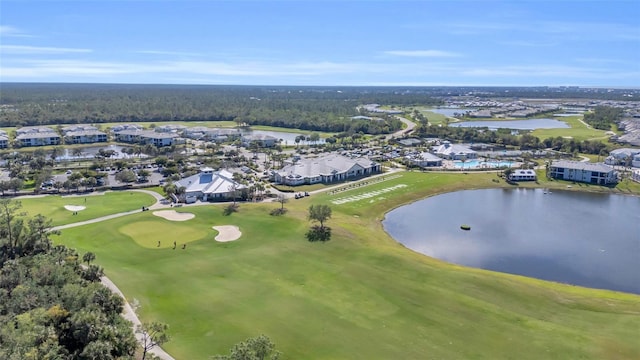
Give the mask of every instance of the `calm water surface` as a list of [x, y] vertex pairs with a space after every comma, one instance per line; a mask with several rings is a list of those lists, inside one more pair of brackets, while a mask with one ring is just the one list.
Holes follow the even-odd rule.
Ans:
[[[390, 211], [383, 222], [384, 229], [400, 243], [418, 252], [452, 263], [583, 286], [630, 292], [640, 294], [640, 197], [561, 191], [546, 192], [540, 189], [491, 189], [462, 191], [436, 196]], [[461, 223], [471, 225], [471, 231], [460, 230]]]
[[490, 129], [495, 129], [502, 128], [522, 130], [548, 129], [555, 128], [569, 128], [569, 125], [565, 122], [553, 119], [532, 119], [528, 120], [516, 120], [494, 121], [473, 121], [452, 123], [448, 126], [455, 127], [486, 127]]
[[[259, 135], [272, 136], [278, 139], [283, 139], [283, 145], [291, 145], [295, 144], [295, 138], [300, 135], [309, 136], [312, 132], [298, 133], [293, 133], [273, 131], [261, 130], [251, 130], [247, 131], [242, 131], [246, 134]], [[323, 143], [326, 141], [321, 138], [316, 143]], [[311, 142], [303, 141], [299, 144], [308, 144]]]
[[432, 112], [450, 117], [454, 117], [455, 114], [463, 114], [467, 112], [470, 112], [478, 110], [474, 108], [430, 108], [432, 109], [427, 109], [427, 110]]

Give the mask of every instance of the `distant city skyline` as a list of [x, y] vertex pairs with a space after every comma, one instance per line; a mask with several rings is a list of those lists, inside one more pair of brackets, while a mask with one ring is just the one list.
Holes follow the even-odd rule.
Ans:
[[0, 4], [0, 82], [46, 82], [239, 85], [346, 86], [565, 86], [638, 88], [640, 83], [640, 4], [633, 0], [592, 1], [308, 1], [58, 1], [4, 0]]

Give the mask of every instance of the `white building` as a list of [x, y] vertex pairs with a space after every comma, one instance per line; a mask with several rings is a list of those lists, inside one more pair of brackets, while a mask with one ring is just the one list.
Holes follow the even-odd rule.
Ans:
[[632, 165], [638, 155], [640, 155], [640, 149], [626, 148], [621, 148], [613, 150], [609, 153], [609, 156], [605, 159], [605, 163], [609, 165], [631, 165], [635, 167], [640, 167], [640, 157], [638, 160], [637, 165]]
[[410, 165], [417, 166], [422, 168], [431, 167], [437, 167], [442, 166], [442, 158], [434, 155], [428, 152], [423, 152], [421, 153], [408, 155], [405, 157], [407, 161]]
[[5, 149], [9, 147], [9, 138], [6, 132], [2, 130], [0, 130], [0, 149]]
[[510, 181], [535, 181], [537, 180], [537, 176], [535, 171], [530, 169], [517, 169], [512, 172], [508, 177]]
[[154, 131], [158, 132], [179, 134], [184, 131], [187, 127], [183, 125], [169, 124], [165, 125], [161, 125], [154, 127]]
[[251, 143], [256, 142], [262, 147], [274, 147], [278, 139], [275, 137], [268, 135], [257, 134], [255, 135], [250, 134], [248, 135], [243, 135], [241, 139], [242, 145], [246, 147], [249, 147]]
[[215, 171], [210, 168], [203, 168], [200, 173], [183, 179], [175, 183], [176, 187], [185, 187], [185, 202], [192, 203], [197, 200], [208, 201], [223, 201], [232, 199], [234, 190], [240, 190], [245, 188], [245, 186], [234, 181], [233, 174], [225, 170]]
[[61, 137], [54, 129], [47, 127], [23, 127], [16, 130], [17, 134], [16, 139], [16, 145], [23, 147], [37, 146], [58, 145], [61, 143]]
[[305, 184], [328, 183], [363, 177], [372, 175], [381, 171], [380, 164], [363, 157], [353, 159], [337, 154], [332, 154], [323, 157], [302, 159], [295, 163], [284, 167], [272, 173], [273, 179], [276, 183], [293, 186]]
[[549, 176], [556, 179], [557, 179], [603, 185], [613, 184], [617, 182], [617, 174], [611, 166], [601, 163], [593, 163], [561, 160], [559, 161], [554, 161], [549, 168]]
[[102, 142], [108, 142], [107, 134], [99, 130], [95, 127], [90, 125], [70, 125], [62, 128], [63, 136], [65, 143], [70, 144], [82, 144]]
[[172, 133], [154, 132], [156, 131], [132, 129], [133, 130], [122, 130], [113, 132], [114, 138], [117, 142], [134, 143], [144, 145], [149, 144], [160, 147], [173, 145], [175, 140], [179, 135]]
[[473, 159], [477, 158], [477, 152], [473, 151], [469, 147], [459, 144], [452, 144], [448, 141], [444, 141], [441, 145], [434, 147], [434, 153], [439, 157], [451, 160]]
[[235, 139], [240, 138], [241, 134], [240, 129], [226, 128], [211, 128], [198, 126], [188, 128], [183, 131], [183, 136], [187, 138], [198, 140], [209, 141], [222, 142]]

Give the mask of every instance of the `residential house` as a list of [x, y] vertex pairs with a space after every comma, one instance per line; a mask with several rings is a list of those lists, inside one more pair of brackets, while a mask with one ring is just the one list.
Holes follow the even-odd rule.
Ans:
[[54, 145], [59, 145], [61, 142], [61, 137], [54, 129], [47, 127], [39, 127], [24, 127], [17, 129], [17, 135], [15, 139], [16, 145], [22, 147]]
[[166, 125], [161, 125], [154, 127], [154, 131], [158, 132], [179, 134], [184, 131], [187, 127], [183, 125], [168, 124]]
[[172, 133], [154, 132], [156, 131], [132, 129], [130, 130], [122, 130], [113, 132], [116, 141], [120, 142], [141, 144], [142, 145], [150, 144], [158, 147], [169, 146], [173, 145], [175, 140], [179, 135]]
[[594, 163], [573, 161], [563, 160], [555, 161], [550, 165], [548, 174], [551, 178], [602, 185], [613, 184], [617, 182], [617, 174], [611, 166], [601, 163]]
[[183, 136], [187, 138], [198, 140], [208, 141], [223, 142], [235, 139], [240, 138], [241, 134], [240, 129], [228, 128], [211, 128], [199, 126], [195, 127], [186, 128], [183, 132]]
[[454, 160], [460, 160], [464, 159], [466, 160], [473, 159], [477, 159], [477, 152], [473, 150], [466, 146], [459, 144], [452, 144], [448, 141], [444, 141], [441, 145], [434, 147], [434, 153], [438, 156], [445, 159]]
[[633, 165], [636, 156], [640, 154], [640, 149], [626, 148], [621, 148], [610, 151], [609, 155], [605, 160], [605, 164], [612, 165], [618, 165], [640, 167], [640, 161], [637, 165]]
[[235, 191], [243, 189], [247, 186], [240, 184], [233, 180], [233, 174], [225, 170], [215, 171], [210, 168], [202, 168], [200, 173], [180, 180], [175, 183], [176, 187], [185, 187], [185, 202], [192, 203], [197, 200], [206, 201], [224, 201], [232, 199]]
[[535, 171], [530, 169], [515, 169], [510, 175], [509, 173], [508, 179], [511, 181], [535, 181], [537, 180], [537, 176]]
[[269, 135], [257, 134], [253, 135], [252, 133], [248, 135], [243, 135], [241, 139], [242, 145], [246, 147], [250, 146], [251, 143], [256, 142], [262, 147], [274, 147], [278, 139], [275, 137]]
[[9, 138], [6, 132], [2, 130], [0, 130], [0, 149], [5, 149], [9, 147]]
[[364, 157], [355, 158], [351, 158], [336, 154], [331, 154], [318, 158], [311, 158], [301, 159], [295, 163], [286, 166], [279, 170], [272, 172], [272, 180], [279, 184], [283, 184], [293, 186], [305, 184], [325, 183], [329, 183], [364, 177], [381, 172], [381, 165]]
[[67, 126], [62, 128], [64, 142], [68, 144], [86, 144], [91, 143], [106, 142], [108, 141], [107, 134], [99, 130], [95, 127], [90, 125], [73, 125], [71, 126]]
[[431, 167], [438, 167], [442, 166], [442, 158], [428, 152], [422, 152], [420, 153], [407, 155], [405, 158], [409, 164], [413, 166], [417, 166], [422, 168]]
[[631, 176], [631, 178], [633, 181], [640, 182], [640, 170], [633, 170]]

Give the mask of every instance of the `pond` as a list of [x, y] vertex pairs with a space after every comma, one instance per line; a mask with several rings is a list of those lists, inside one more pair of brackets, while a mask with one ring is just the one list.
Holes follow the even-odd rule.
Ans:
[[[614, 290], [640, 294], [640, 198], [632, 196], [601, 194], [567, 191], [547, 191], [540, 189], [490, 189], [462, 191], [435, 196], [396, 209], [388, 213], [383, 223], [385, 230], [396, 240], [414, 251], [452, 263], [582, 286]], [[460, 228], [462, 224], [468, 224], [472, 229], [466, 232]]]
[[478, 110], [474, 108], [446, 107], [448, 108], [446, 108], [435, 108], [427, 109], [427, 111], [447, 116], [448, 117], [455, 117], [456, 114], [463, 114], [467, 112], [470, 112]]
[[[283, 140], [282, 145], [295, 145], [295, 138], [300, 135], [308, 136], [312, 133], [311, 131], [307, 132], [294, 133], [274, 131], [260, 130], [242, 130], [243, 134], [261, 135], [270, 136]], [[315, 143], [320, 144], [326, 142], [322, 137]], [[299, 144], [311, 144], [311, 142], [303, 141]]]
[[464, 162], [460, 161], [454, 161], [453, 164], [455, 168], [466, 169], [476, 169], [480, 168], [485, 169], [492, 169], [499, 168], [510, 167], [515, 163], [508, 161], [489, 161], [473, 160], [469, 160]]
[[492, 121], [472, 121], [452, 123], [448, 126], [455, 127], [486, 127], [490, 129], [494, 129], [503, 128], [507, 129], [528, 130], [542, 129], [565, 128], [571, 127], [565, 122], [553, 119], [542, 118], [540, 119], [518, 120]]
[[61, 156], [57, 157], [57, 161], [75, 160], [86, 159], [93, 159], [100, 149], [109, 150], [115, 151], [115, 155], [110, 159], [117, 159], [136, 158], [140, 157], [143, 158], [148, 156], [144, 154], [136, 155], [132, 155], [124, 154], [122, 150], [129, 147], [125, 146], [110, 144], [106, 144], [101, 146], [90, 146], [81, 148], [82, 152], [79, 156], [74, 156], [72, 149], [65, 148]]

